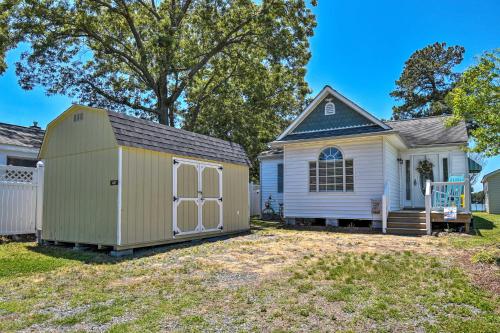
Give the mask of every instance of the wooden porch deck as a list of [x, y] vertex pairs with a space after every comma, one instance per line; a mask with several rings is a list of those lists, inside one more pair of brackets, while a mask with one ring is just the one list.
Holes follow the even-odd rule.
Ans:
[[[426, 221], [426, 214], [425, 209], [412, 209], [414, 208], [388, 212], [387, 232], [393, 234], [416, 235], [423, 235], [427, 234]], [[457, 220], [451, 220], [445, 221], [443, 212], [438, 210], [431, 210], [431, 223], [450, 223], [465, 224], [465, 232], [469, 232], [470, 224], [472, 218], [472, 214], [467, 212], [457, 212]]]

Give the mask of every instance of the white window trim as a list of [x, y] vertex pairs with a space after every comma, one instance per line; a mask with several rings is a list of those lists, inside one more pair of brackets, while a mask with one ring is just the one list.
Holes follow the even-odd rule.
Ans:
[[[343, 154], [342, 164], [343, 166], [343, 181], [342, 185], [343, 189], [342, 191], [338, 190], [330, 191], [329, 190], [323, 191], [319, 191], [319, 157], [315, 160], [307, 161], [308, 175], [308, 184], [307, 191], [310, 193], [355, 193], [355, 174], [354, 159], [350, 159], [345, 159]], [[353, 172], [352, 170], [353, 183], [352, 181], [353, 190], [347, 190], [346, 187], [347, 186], [346, 179], [346, 160], [352, 160], [352, 166]], [[315, 190], [311, 191], [311, 185], [310, 167], [310, 163], [315, 163], [316, 173], [315, 177], [316, 179]]]

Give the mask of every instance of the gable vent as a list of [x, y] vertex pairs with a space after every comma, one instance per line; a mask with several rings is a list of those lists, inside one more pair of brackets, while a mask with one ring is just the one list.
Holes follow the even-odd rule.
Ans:
[[334, 115], [335, 113], [335, 104], [329, 100], [325, 105], [324, 109], [325, 113], [325, 115]]
[[83, 119], [83, 113], [76, 113], [78, 114], [74, 114], [73, 117], [73, 122], [75, 122], [82, 121]]

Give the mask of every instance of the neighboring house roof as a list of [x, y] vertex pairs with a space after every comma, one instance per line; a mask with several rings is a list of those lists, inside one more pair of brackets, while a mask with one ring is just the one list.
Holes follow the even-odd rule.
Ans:
[[30, 126], [32, 127], [27, 127], [15, 125], [4, 123], [0, 123], [0, 144], [16, 146], [27, 148], [34, 148], [39, 149], [43, 141], [44, 131], [38, 127]]
[[491, 172], [483, 176], [482, 180], [480, 181], [483, 183], [490, 177], [500, 173], [500, 169], [498, 169], [496, 170]]
[[108, 115], [118, 144], [124, 146], [140, 148], [189, 156], [232, 163], [250, 165], [249, 160], [242, 146], [238, 144], [204, 135], [199, 134], [167, 126], [119, 113], [108, 111]]
[[468, 163], [469, 173], [480, 173], [482, 170], [482, 166], [474, 160], [472, 158], [468, 158]]
[[265, 159], [269, 159], [282, 158], [283, 156], [283, 150], [281, 149], [270, 149], [272, 150], [265, 151], [259, 154], [258, 157], [259, 160]]
[[436, 116], [434, 117], [428, 117], [396, 121], [388, 121], [385, 123], [397, 131], [411, 148], [432, 145], [461, 144], [467, 143], [468, 139], [467, 130], [464, 122], [460, 122], [457, 126], [449, 127], [445, 127], [445, 122], [450, 116]]

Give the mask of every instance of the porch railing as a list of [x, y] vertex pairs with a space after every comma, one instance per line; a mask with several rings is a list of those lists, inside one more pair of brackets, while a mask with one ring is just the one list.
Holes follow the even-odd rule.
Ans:
[[470, 184], [469, 179], [465, 177], [464, 181], [438, 182], [434, 182], [427, 180], [426, 184], [425, 199], [426, 219], [427, 233], [431, 234], [431, 213], [434, 211], [442, 212], [445, 207], [457, 206], [457, 212], [463, 212], [470, 213]]

